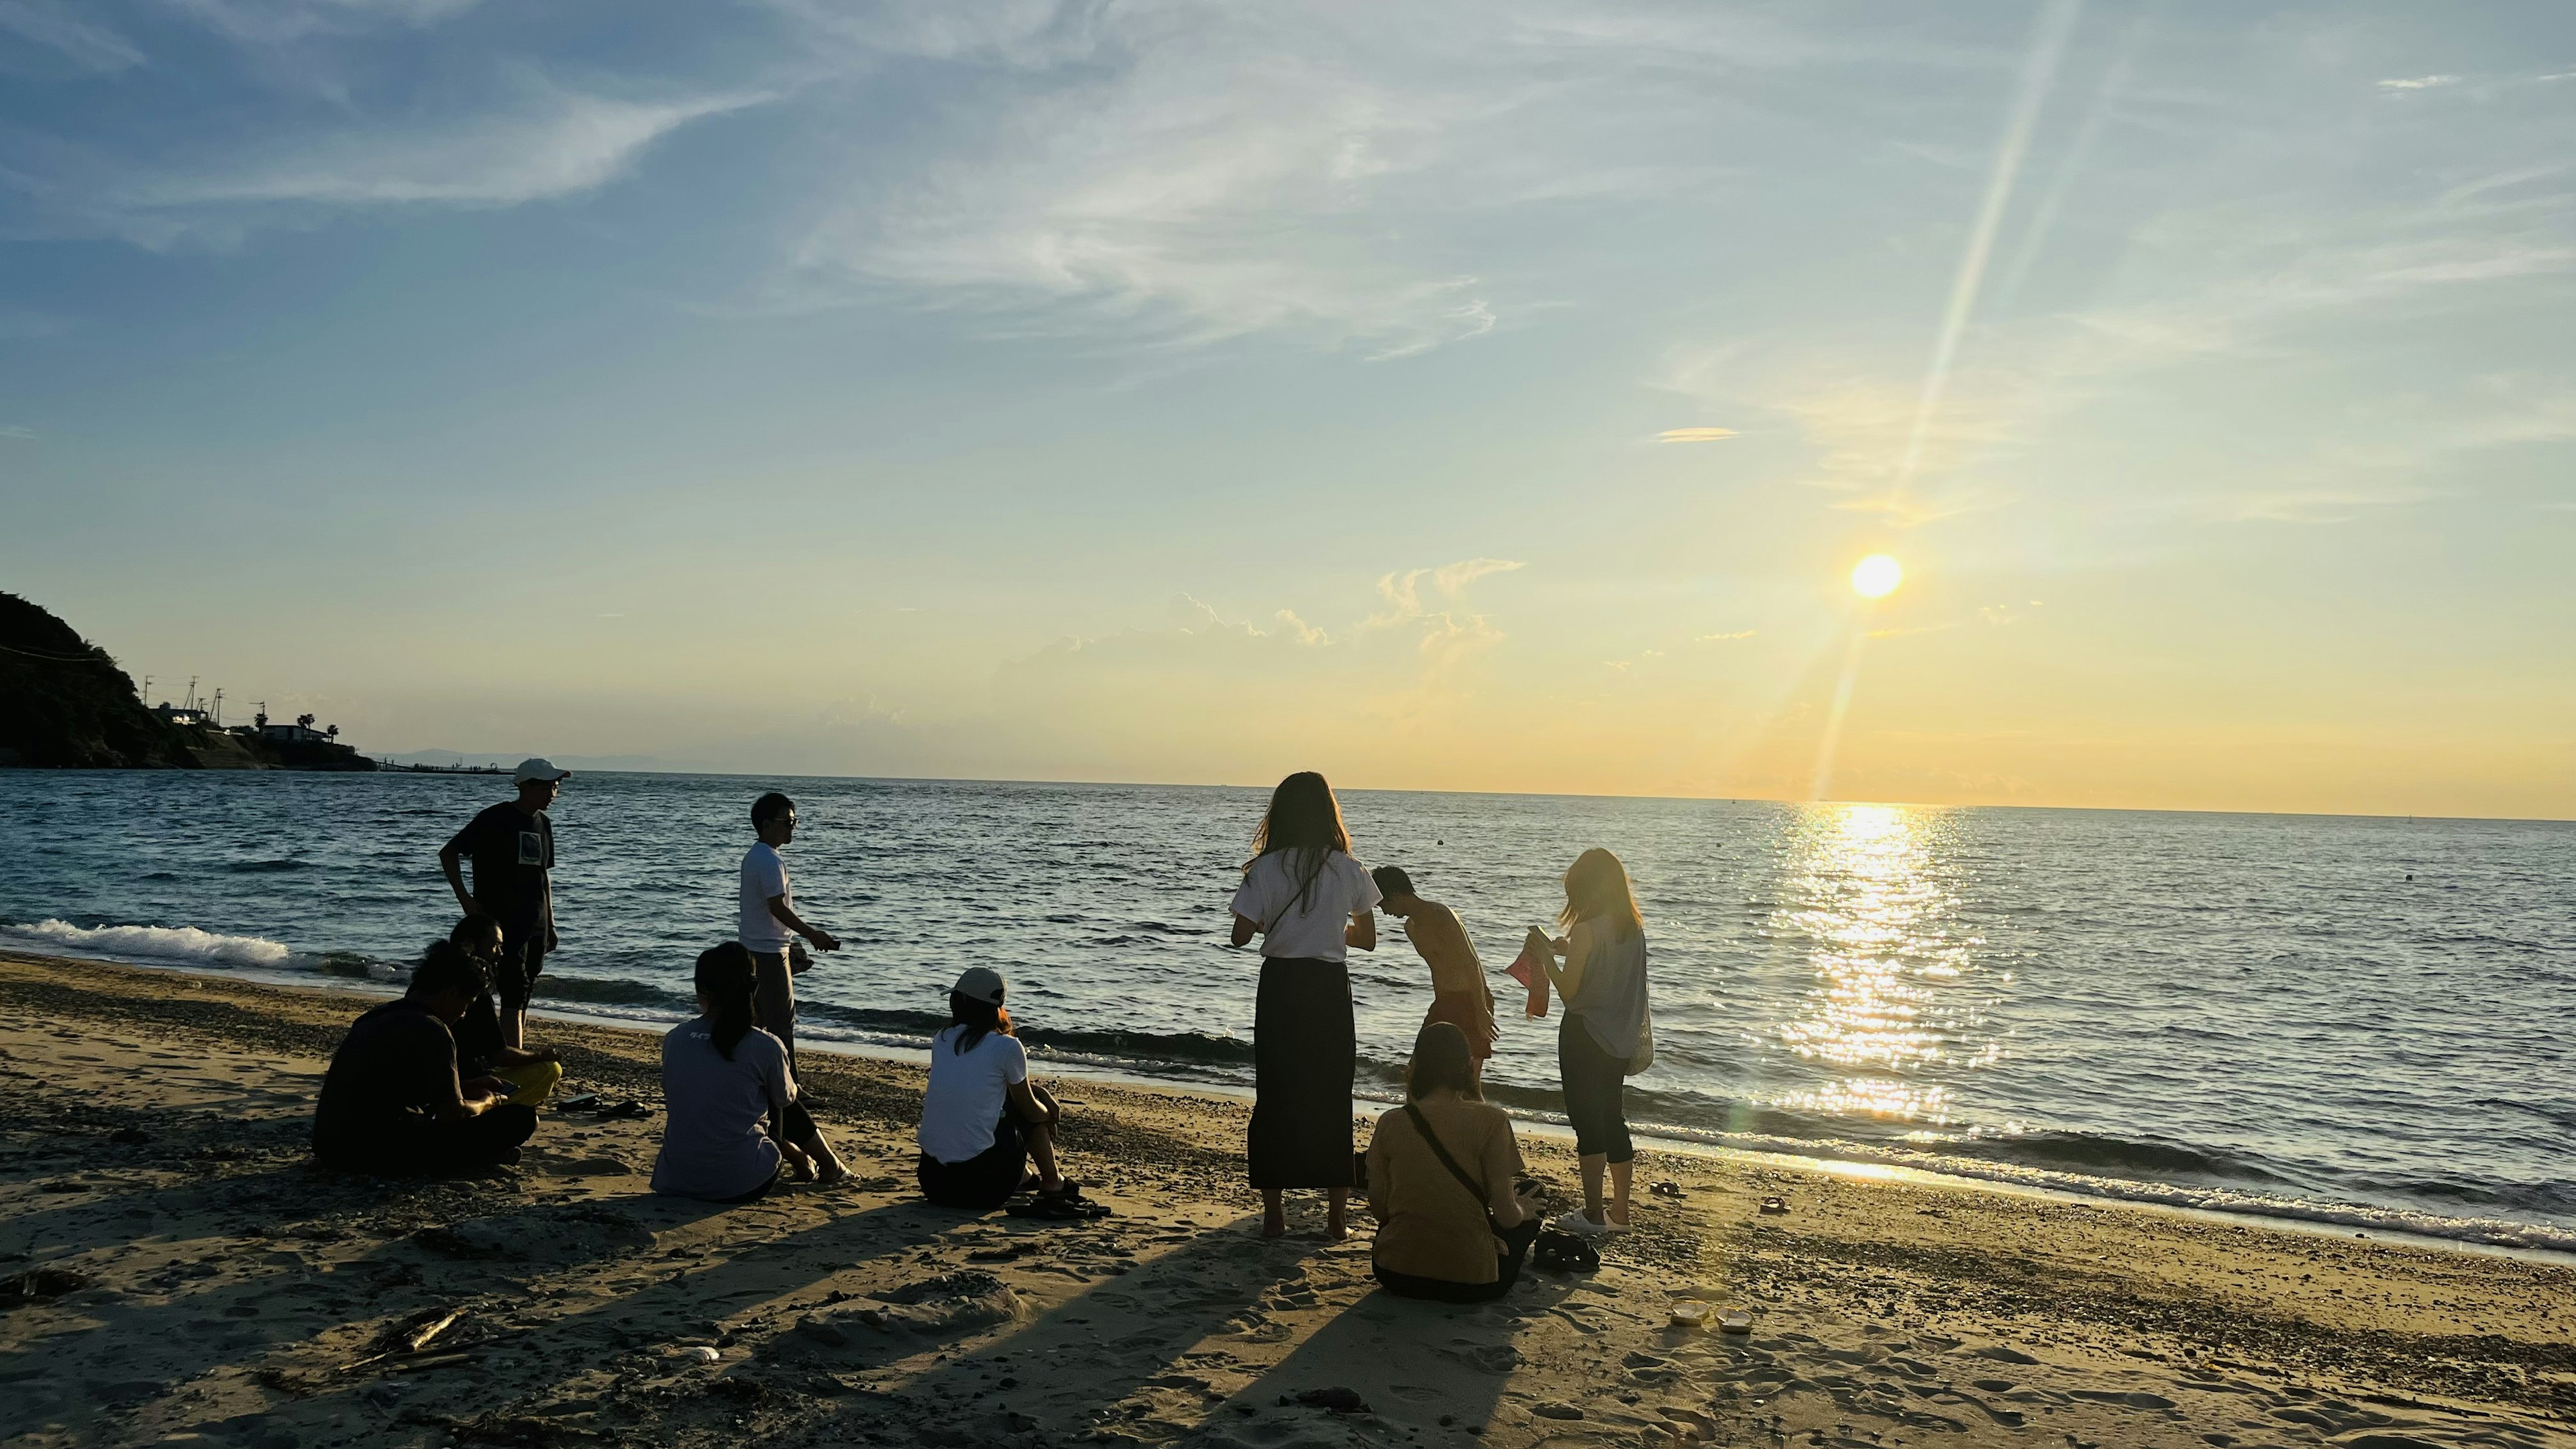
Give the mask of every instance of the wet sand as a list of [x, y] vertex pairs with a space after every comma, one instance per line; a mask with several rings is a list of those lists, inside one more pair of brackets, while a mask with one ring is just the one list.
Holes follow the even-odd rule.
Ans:
[[[1644, 1155], [1638, 1182], [1675, 1181], [1680, 1198], [1646, 1197], [1594, 1276], [1531, 1275], [1503, 1304], [1465, 1309], [1392, 1299], [1369, 1281], [1365, 1215], [1346, 1244], [1321, 1240], [1319, 1196], [1292, 1207], [1292, 1237], [1266, 1244], [1240, 1167], [1241, 1101], [1066, 1080], [1070, 1166], [1118, 1215], [1080, 1225], [958, 1215], [912, 1197], [910, 1136], [922, 1073], [903, 1064], [809, 1053], [806, 1085], [858, 1180], [723, 1209], [652, 1197], [645, 1185], [661, 1125], [652, 1034], [546, 1021], [535, 1034], [563, 1050], [574, 1089], [642, 1101], [643, 1121], [547, 1113], [522, 1166], [475, 1182], [393, 1183], [319, 1173], [306, 1152], [311, 1097], [338, 1033], [367, 1004], [346, 994], [0, 955], [0, 1441], [12, 1445], [885, 1444], [1498, 1445], [1575, 1444], [2576, 1446], [2576, 1268], [2554, 1263], [1694, 1155]], [[1750, 1336], [1672, 1326], [1676, 1292], [1754, 1311]], [[1532, 1168], [1567, 1192], [1575, 1166], [1562, 1143], [1527, 1139]], [[417, 1353], [401, 1335], [455, 1314]]]

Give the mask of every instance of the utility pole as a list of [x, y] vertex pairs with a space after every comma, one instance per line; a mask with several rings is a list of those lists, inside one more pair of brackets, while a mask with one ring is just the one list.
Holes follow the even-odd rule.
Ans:
[[153, 681], [153, 676], [147, 675], [143, 677], [141, 688], [139, 692], [142, 700], [148, 707], [151, 703], [150, 694], [150, 687]]

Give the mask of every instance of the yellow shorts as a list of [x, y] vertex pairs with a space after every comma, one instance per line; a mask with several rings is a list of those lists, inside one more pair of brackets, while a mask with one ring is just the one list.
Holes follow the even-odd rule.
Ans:
[[546, 1101], [563, 1076], [562, 1064], [552, 1061], [538, 1061], [515, 1067], [495, 1070], [490, 1074], [519, 1088], [506, 1100], [515, 1105], [537, 1106]]

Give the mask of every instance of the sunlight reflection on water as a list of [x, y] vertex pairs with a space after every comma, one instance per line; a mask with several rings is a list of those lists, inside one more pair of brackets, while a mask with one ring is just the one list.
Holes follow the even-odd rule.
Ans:
[[1982, 942], [1958, 931], [1959, 898], [1948, 883], [1953, 868], [1941, 857], [1944, 811], [1874, 805], [1826, 805], [1809, 809], [1793, 841], [1794, 860], [1769, 932], [1785, 946], [1803, 947], [1814, 977], [1792, 1018], [1771, 1028], [1775, 1043], [1800, 1057], [1843, 1072], [1831, 1081], [1774, 1098], [1780, 1106], [1837, 1113], [1858, 1113], [1940, 1127], [1949, 1123], [1951, 1095], [1946, 1087], [1914, 1079], [1914, 1074], [1945, 1060], [1972, 1067], [1991, 1065], [2002, 1057], [2002, 1042], [1980, 1038], [1987, 1020], [1974, 998], [1981, 986], [1974, 950]]

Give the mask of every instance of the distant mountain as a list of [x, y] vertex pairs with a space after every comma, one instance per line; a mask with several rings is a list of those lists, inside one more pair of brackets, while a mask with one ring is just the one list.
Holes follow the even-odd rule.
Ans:
[[[671, 761], [655, 756], [638, 754], [595, 756], [555, 754], [548, 756], [558, 767], [575, 771], [662, 773], [725, 773], [710, 762]], [[463, 765], [495, 765], [508, 768], [537, 752], [525, 751], [473, 752], [433, 749], [377, 756], [385, 764], [399, 766], [419, 765], [452, 768]]]
[[185, 733], [151, 713], [138, 698], [131, 678], [108, 655], [44, 608], [13, 594], [0, 592], [0, 764], [61, 768], [190, 768], [198, 764]]

